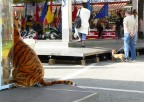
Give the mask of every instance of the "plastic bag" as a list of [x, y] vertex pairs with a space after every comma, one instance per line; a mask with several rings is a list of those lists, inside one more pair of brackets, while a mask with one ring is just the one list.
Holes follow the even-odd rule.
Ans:
[[76, 28], [73, 29], [75, 29], [74, 38], [78, 38], [79, 36], [79, 35]]

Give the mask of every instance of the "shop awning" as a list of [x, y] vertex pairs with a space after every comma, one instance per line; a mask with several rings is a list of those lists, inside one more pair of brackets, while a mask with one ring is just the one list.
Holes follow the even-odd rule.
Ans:
[[20, 3], [33, 2], [43, 2], [45, 0], [13, 0], [14, 3]]
[[[119, 9], [124, 8], [124, 6], [129, 2], [108, 2], [109, 10], [114, 9]], [[104, 6], [105, 2], [100, 2], [98, 3], [91, 3], [93, 9], [98, 10], [99, 10]], [[73, 4], [73, 6], [77, 6], [77, 8], [80, 8], [82, 6], [79, 4]]]
[[[13, 0], [14, 3], [27, 3], [32, 2], [33, 3], [40, 2], [44, 2], [46, 0]], [[57, 0], [52, 0], [55, 1]]]
[[[128, 3], [124, 2], [121, 3], [122, 2], [120, 2], [118, 3], [109, 3], [108, 5], [109, 9], [119, 9], [124, 8], [124, 6]], [[92, 7], [95, 9], [101, 9], [102, 8], [104, 4], [94, 4]]]

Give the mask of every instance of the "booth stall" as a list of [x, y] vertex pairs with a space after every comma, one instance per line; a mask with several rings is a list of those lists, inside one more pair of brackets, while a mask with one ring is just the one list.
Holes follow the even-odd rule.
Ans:
[[[92, 7], [92, 8], [94, 15], [100, 14], [100, 16], [98, 17], [100, 18], [94, 18], [92, 25], [92, 28], [94, 29], [90, 29], [90, 31], [87, 37], [87, 39], [92, 39], [90, 38], [95, 39], [99, 38], [106, 39], [115, 39], [116, 37], [116, 32], [115, 25], [116, 27], [115, 23], [117, 18], [117, 14], [118, 12], [122, 12], [123, 13], [124, 6], [129, 2], [108, 2], [108, 9], [107, 11], [104, 5], [107, 3], [104, 2], [102, 3], [91, 3]], [[98, 37], [99, 31], [98, 32], [98, 27], [97, 23], [101, 20], [102, 29], [103, 29], [100, 37]], [[106, 17], [99, 17], [102, 16], [103, 16], [103, 13], [105, 13], [108, 12], [108, 15], [104, 16]], [[108, 27], [107, 25], [108, 23]], [[91, 28], [91, 25], [90, 26]]]
[[[36, 33], [37, 34], [31, 34], [36, 36], [31, 36], [35, 39], [45, 39], [43, 40], [49, 39], [53, 40], [58, 39], [62, 39], [62, 20], [61, 1], [55, 0], [49, 0], [47, 4], [48, 4], [46, 8], [48, 9], [44, 11], [45, 4], [45, 0], [34, 0], [36, 1], [30, 0], [14, 0], [14, 3], [24, 3], [24, 6], [19, 7], [17, 6], [14, 7], [14, 14], [20, 14], [20, 10], [21, 12], [22, 10], [20, 18], [24, 17], [25, 19], [22, 20], [23, 23], [22, 24], [27, 31], [32, 28]], [[114, 34], [115, 30], [115, 23], [117, 16], [117, 12], [121, 11], [128, 2], [126, 1], [122, 1], [124, 2], [108, 2], [108, 15], [102, 18], [94, 18], [93, 21], [90, 21], [90, 28], [91, 26], [88, 36], [87, 34], [87, 39], [109, 38], [113, 38], [112, 39], [116, 38], [116, 36], [114, 37], [109, 34]], [[96, 16], [103, 8], [106, 2], [90, 2], [90, 5], [92, 8], [91, 16]], [[76, 17], [76, 14], [78, 10], [81, 6], [81, 2], [79, 2], [75, 0], [75, 1], [72, 2], [72, 22], [74, 22]], [[97, 36], [99, 35], [99, 32], [97, 28], [97, 24], [101, 19], [105, 19], [109, 25], [109, 26], [108, 30], [103, 23], [103, 31], [104, 31], [101, 35], [101, 37]], [[108, 33], [107, 36], [103, 37], [103, 34], [105, 34]], [[49, 12], [49, 8], [50, 6], [51, 10]], [[41, 19], [41, 16], [45, 17]], [[34, 29], [38, 27], [40, 29]], [[45, 11], [45, 13], [47, 14], [43, 15]], [[47, 16], [48, 14], [49, 16], [49, 17]], [[112, 33], [109, 32], [112, 31]], [[25, 25], [24, 23], [25, 21]]]

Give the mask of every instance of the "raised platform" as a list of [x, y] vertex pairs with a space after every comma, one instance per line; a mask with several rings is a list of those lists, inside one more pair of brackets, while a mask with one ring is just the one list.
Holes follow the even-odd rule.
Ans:
[[68, 48], [52, 48], [41, 50], [42, 49], [38, 49], [36, 50], [35, 48], [35, 50], [38, 55], [42, 55], [57, 56], [66, 56], [81, 57], [86, 57], [87, 56], [99, 54], [109, 52], [110, 50], [111, 49], [97, 48], [78, 48], [70, 47]]
[[99, 94], [95, 92], [91, 92], [84, 89], [68, 85], [53, 85], [55, 86], [43, 87], [39, 87], [23, 88], [17, 88], [9, 90], [4, 90], [0, 92], [0, 102], [96, 102], [96, 99], [97, 101]]
[[[36, 51], [37, 55], [45, 55], [49, 57], [50, 58], [49, 63], [50, 64], [54, 64], [55, 62], [55, 60], [51, 57], [56, 56], [63, 57], [61, 56], [68, 57], [80, 57], [81, 63], [83, 65], [87, 64], [86, 63], [86, 57], [91, 56], [95, 56], [95, 61], [98, 62], [99, 62], [99, 56], [97, 55], [108, 53], [106, 54], [111, 54], [111, 49], [115, 49], [119, 50], [121, 47], [121, 51], [123, 51], [123, 40], [119, 39], [114, 40], [110, 39], [104, 39], [106, 40], [101, 39], [99, 40], [87, 40], [85, 45], [87, 46], [84, 48], [81, 47], [81, 42], [72, 42], [68, 43], [69, 47], [64, 46], [67, 44], [65, 42], [57, 41], [50, 41], [44, 40], [42, 41], [38, 40], [34, 49]], [[137, 45], [136, 47], [137, 49], [141, 49], [144, 48], [144, 42], [141, 40], [139, 40]]]

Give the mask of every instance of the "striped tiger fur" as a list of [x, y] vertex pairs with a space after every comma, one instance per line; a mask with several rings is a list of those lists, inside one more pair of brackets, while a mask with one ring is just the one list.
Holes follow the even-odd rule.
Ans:
[[18, 86], [22, 86], [29, 87], [33, 86], [38, 83], [42, 85], [43, 86], [49, 86], [55, 84], [67, 84], [74, 85], [76, 84], [71, 81], [67, 80], [62, 80], [46, 82], [43, 78], [44, 78], [44, 69], [42, 64], [40, 60], [34, 50], [21, 39], [20, 33], [18, 29], [17, 19], [15, 19], [14, 22], [14, 44], [9, 53], [8, 56], [13, 66], [12, 76], [13, 80], [12, 78], [11, 82], [15, 82]]

